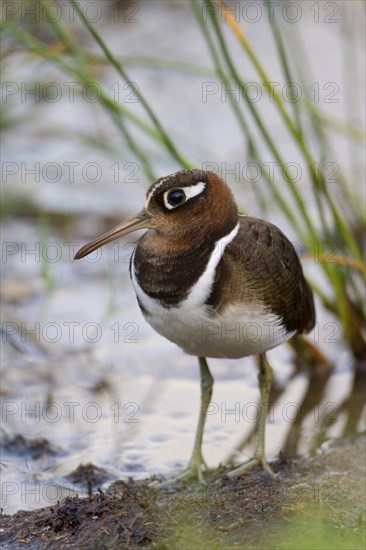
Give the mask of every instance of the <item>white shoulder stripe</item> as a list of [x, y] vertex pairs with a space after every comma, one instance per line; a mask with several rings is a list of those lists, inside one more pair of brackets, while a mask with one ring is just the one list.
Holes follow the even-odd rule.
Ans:
[[196, 283], [191, 289], [186, 299], [182, 302], [181, 307], [189, 307], [189, 308], [204, 304], [209, 296], [214, 282], [216, 269], [224, 253], [226, 246], [232, 242], [239, 230], [240, 222], [238, 222], [234, 229], [227, 235], [217, 241], [213, 252], [208, 262], [205, 270]]
[[[191, 311], [200, 306], [203, 306], [210, 294], [215, 278], [216, 269], [222, 257], [226, 247], [233, 241], [239, 230], [240, 222], [238, 222], [234, 229], [227, 235], [217, 241], [213, 252], [202, 275], [190, 290], [187, 298], [174, 308], [171, 308], [171, 311]], [[134, 253], [132, 259], [131, 274], [132, 282], [136, 293], [142, 305], [149, 313], [152, 317], [156, 316], [160, 317], [161, 313], [165, 309], [160, 305], [159, 301], [152, 298], [146, 294], [139, 284], [137, 278], [134, 265]]]

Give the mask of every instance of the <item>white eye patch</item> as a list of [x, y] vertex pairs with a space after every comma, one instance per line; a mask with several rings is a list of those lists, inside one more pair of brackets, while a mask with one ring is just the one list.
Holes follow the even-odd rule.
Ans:
[[[198, 183], [190, 186], [180, 187], [175, 190], [169, 190], [164, 193], [164, 203], [165, 207], [169, 210], [176, 208], [190, 199], [202, 193], [205, 188], [206, 183], [202, 182], [198, 182]], [[180, 202], [178, 195], [180, 191], [184, 195]]]

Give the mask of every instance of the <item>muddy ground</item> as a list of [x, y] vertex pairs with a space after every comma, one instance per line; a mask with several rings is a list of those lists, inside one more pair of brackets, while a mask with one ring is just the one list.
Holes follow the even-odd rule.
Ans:
[[272, 467], [278, 474], [278, 479], [272, 479], [258, 469], [233, 480], [226, 477], [224, 468], [211, 479], [220, 479], [219, 484], [211, 483], [203, 487], [195, 484], [179, 484], [158, 490], [150, 486], [152, 480], [115, 482], [105, 491], [97, 488], [103, 479], [103, 471], [90, 465], [79, 468], [68, 477], [88, 489], [89, 498], [68, 498], [54, 506], [32, 511], [21, 511], [12, 516], [1, 516], [1, 540], [3, 550], [32, 549], [62, 550], [71, 549], [93, 550], [146, 547], [168, 549], [276, 548], [281, 549], [365, 549], [365, 436], [337, 441], [325, 448], [317, 456], [290, 461], [280, 458]]

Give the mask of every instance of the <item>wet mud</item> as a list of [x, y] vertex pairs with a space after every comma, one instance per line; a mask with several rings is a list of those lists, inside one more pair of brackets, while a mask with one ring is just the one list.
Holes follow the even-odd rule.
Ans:
[[365, 435], [337, 440], [323, 448], [316, 456], [291, 460], [281, 458], [272, 464], [278, 478], [272, 479], [258, 468], [235, 479], [225, 476], [226, 468], [212, 474], [207, 485], [177, 483], [160, 489], [152, 486], [157, 479], [152, 478], [136, 482], [132, 480], [114, 482], [104, 491], [97, 486], [108, 477], [108, 473], [90, 464], [78, 468], [68, 477], [89, 490], [89, 498], [69, 497], [54, 506], [32, 511], [20, 511], [12, 516], [2, 515], [0, 523], [3, 550], [32, 549], [62, 550], [71, 549], [94, 550], [125, 548], [185, 548], [189, 549], [266, 548], [315, 548], [363, 549], [365, 545]]

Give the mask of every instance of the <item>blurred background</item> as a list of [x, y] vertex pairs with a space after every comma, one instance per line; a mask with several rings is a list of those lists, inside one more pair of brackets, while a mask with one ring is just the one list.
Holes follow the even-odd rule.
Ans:
[[[196, 167], [215, 171], [232, 186], [241, 211], [276, 223], [294, 243], [316, 297], [317, 325], [306, 341], [300, 340], [268, 353], [276, 374], [267, 429], [268, 457], [312, 455], [334, 438], [351, 437], [364, 430], [365, 350], [364, 269], [361, 256], [364, 227], [365, 62], [364, 37], [365, 10], [363, 2], [227, 2], [225, 9], [219, 2], [150, 1], [2, 2], [2, 291], [2, 390], [4, 509], [8, 512], [50, 504], [78, 489], [65, 477], [81, 463], [91, 462], [107, 470], [109, 478], [173, 473], [187, 463], [192, 444], [199, 402], [198, 361], [153, 332], [141, 316], [129, 278], [129, 260], [138, 235], [113, 243], [80, 262], [72, 260], [77, 248], [142, 208], [147, 187], [157, 178], [183, 168]], [[241, 462], [253, 454], [258, 397], [256, 358], [209, 361], [216, 383], [205, 432], [204, 453], [211, 467], [229, 459]]]

